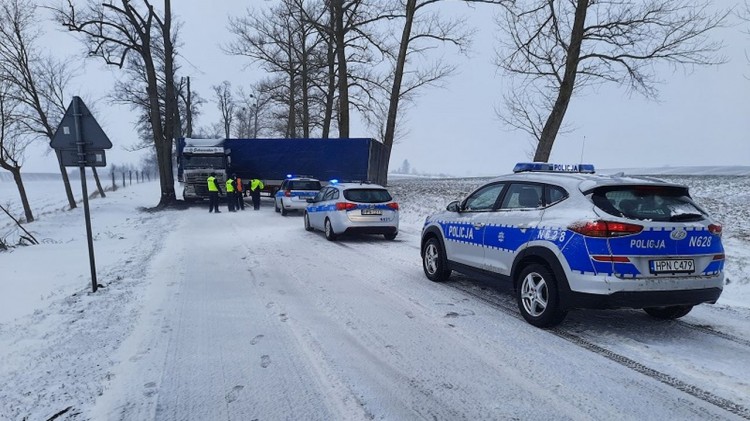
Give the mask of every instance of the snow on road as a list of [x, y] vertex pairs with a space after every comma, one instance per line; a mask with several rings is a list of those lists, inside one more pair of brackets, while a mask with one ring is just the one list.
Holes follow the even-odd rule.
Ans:
[[[458, 276], [443, 284], [430, 283], [422, 273], [419, 255], [421, 185], [393, 187], [403, 209], [402, 230], [394, 242], [379, 236], [361, 236], [328, 243], [320, 232], [305, 232], [299, 215], [279, 216], [268, 201], [260, 211], [211, 214], [201, 205], [182, 211], [151, 213], [132, 210], [158, 196], [157, 183], [140, 185], [92, 202], [101, 281], [108, 284], [95, 295], [86, 291], [85, 240], [75, 239], [66, 230], [83, 230], [79, 215], [65, 213], [54, 244], [61, 251], [74, 248], [83, 260], [74, 265], [66, 252], [58, 263], [52, 252], [44, 251], [59, 268], [46, 268], [47, 275], [61, 273], [69, 280], [39, 298], [34, 314], [0, 318], [0, 379], [0, 419], [45, 419], [70, 407], [59, 419], [123, 420], [308, 419], [750, 419], [749, 315], [747, 308], [704, 305], [679, 322], [657, 322], [638, 311], [575, 311], [561, 327], [553, 331], [535, 329], [519, 318], [508, 288]], [[0, 266], [29, 281], [43, 281], [45, 268], [25, 268], [36, 246], [0, 255]]]

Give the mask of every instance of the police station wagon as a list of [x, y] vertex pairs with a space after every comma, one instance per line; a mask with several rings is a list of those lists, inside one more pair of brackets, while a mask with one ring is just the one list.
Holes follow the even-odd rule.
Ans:
[[321, 184], [319, 180], [308, 177], [296, 177], [289, 174], [281, 185], [279, 189], [274, 196], [275, 211], [280, 212], [282, 216], [286, 216], [289, 211], [304, 210], [308, 204], [306, 199], [313, 198], [321, 190]]
[[382, 234], [387, 240], [394, 240], [398, 233], [399, 221], [399, 205], [394, 201], [388, 190], [379, 185], [364, 182], [358, 183], [339, 183], [334, 179], [312, 199], [310, 199], [304, 214], [304, 226], [306, 230], [311, 231], [315, 229], [322, 230], [328, 240], [332, 241], [337, 239], [339, 235], [352, 233], [367, 234]]
[[705, 211], [693, 201], [686, 186], [648, 178], [596, 175], [592, 165], [559, 165], [543, 163], [516, 164], [515, 173], [497, 178], [480, 187], [463, 200], [450, 203], [447, 210], [427, 217], [422, 231], [421, 250], [424, 272], [431, 281], [443, 281], [454, 271], [475, 275], [506, 279], [513, 283], [520, 312], [530, 324], [541, 327], [554, 326], [562, 321], [571, 308], [642, 308], [651, 316], [664, 319], [674, 319], [686, 315], [694, 305], [707, 302], [715, 303], [724, 288], [724, 251], [721, 241], [722, 227], [713, 221]]

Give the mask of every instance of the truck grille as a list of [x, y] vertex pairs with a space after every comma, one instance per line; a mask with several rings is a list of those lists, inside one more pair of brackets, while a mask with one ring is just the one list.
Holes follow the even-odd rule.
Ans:
[[[196, 196], [201, 197], [207, 197], [208, 195], [207, 179], [211, 172], [206, 172], [204, 173], [194, 173], [184, 174], [185, 183], [191, 185], [193, 188]], [[225, 182], [222, 178], [220, 173], [216, 177], [217, 185], [221, 188], [224, 186]]]

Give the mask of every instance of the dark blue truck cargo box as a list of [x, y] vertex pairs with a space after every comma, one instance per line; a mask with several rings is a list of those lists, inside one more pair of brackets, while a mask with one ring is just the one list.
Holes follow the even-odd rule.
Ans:
[[225, 146], [230, 158], [230, 171], [245, 179], [258, 178], [266, 180], [283, 180], [288, 174], [310, 176], [321, 180], [376, 181], [378, 165], [382, 156], [382, 144], [370, 138], [349, 138], [347, 139], [226, 139]]

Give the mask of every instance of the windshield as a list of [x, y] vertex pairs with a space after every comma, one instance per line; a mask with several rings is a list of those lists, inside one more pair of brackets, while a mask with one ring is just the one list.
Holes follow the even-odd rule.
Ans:
[[592, 200], [598, 208], [609, 214], [637, 220], [646, 220], [670, 222], [691, 221], [701, 221], [708, 215], [689, 197], [687, 188], [671, 186], [658, 186], [654, 185], [640, 186], [613, 186], [597, 188], [593, 191]]
[[377, 203], [388, 202], [392, 200], [391, 196], [387, 190], [383, 189], [349, 189], [344, 191], [344, 196], [346, 200], [354, 202], [365, 203]]
[[316, 190], [316, 191], [321, 189], [321, 185], [319, 181], [307, 180], [290, 180], [287, 185], [289, 190]]
[[219, 169], [225, 167], [225, 158], [222, 156], [203, 156], [187, 155], [183, 155], [183, 169], [200, 168], [215, 168]]

